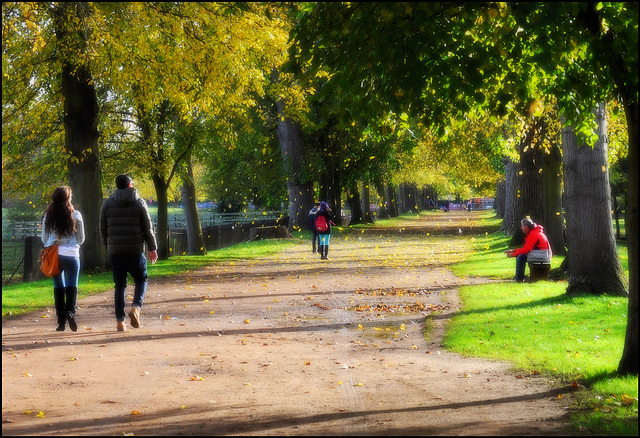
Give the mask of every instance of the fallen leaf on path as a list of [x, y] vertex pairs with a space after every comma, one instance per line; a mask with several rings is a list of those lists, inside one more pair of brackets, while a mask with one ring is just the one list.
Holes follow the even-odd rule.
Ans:
[[134, 411], [131, 411], [131, 415], [141, 415], [141, 412], [136, 410], [132, 410]]
[[623, 406], [627, 406], [631, 405], [635, 402], [637, 402], [637, 398], [628, 396], [629, 395], [623, 394], [621, 398], [621, 401]]

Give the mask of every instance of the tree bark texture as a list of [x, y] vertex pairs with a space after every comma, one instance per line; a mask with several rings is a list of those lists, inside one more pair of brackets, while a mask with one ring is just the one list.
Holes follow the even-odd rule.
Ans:
[[629, 162], [627, 199], [625, 221], [628, 251], [629, 281], [629, 295], [627, 325], [623, 354], [617, 370], [621, 373], [638, 375], [638, 354], [639, 350], [638, 341], [638, 158], [638, 102], [629, 103], [627, 98], [625, 104], [625, 111], [627, 118], [629, 141], [629, 151], [628, 156]]
[[535, 138], [542, 136], [537, 131], [545, 128], [538, 121], [528, 129], [523, 140], [519, 145], [520, 159], [517, 168], [518, 170], [515, 176], [516, 180], [515, 228], [512, 241], [512, 246], [521, 245], [523, 241], [524, 236], [520, 227], [520, 221], [526, 217], [530, 217], [533, 221], [547, 227], [542, 223], [544, 207], [542, 175], [542, 169], [544, 156], [544, 152], [540, 146], [536, 143]]
[[156, 238], [158, 247], [157, 252], [159, 260], [167, 260], [170, 254], [169, 247], [169, 240], [168, 236], [169, 232], [168, 223], [168, 185], [162, 175], [156, 173], [152, 175], [152, 180], [155, 188], [158, 208], [157, 211]]
[[508, 235], [513, 235], [518, 227], [519, 222], [522, 218], [518, 217], [516, 209], [517, 195], [517, 183], [518, 163], [513, 162], [510, 158], [505, 158], [503, 161], [505, 165], [505, 183], [504, 206], [504, 212], [503, 221], [500, 230], [504, 232]]
[[54, 8], [53, 14], [56, 25], [56, 35], [62, 55], [62, 92], [64, 104], [65, 149], [70, 154], [68, 164], [69, 184], [73, 192], [73, 201], [83, 216], [85, 231], [85, 241], [80, 249], [83, 270], [105, 269], [106, 265], [106, 252], [102, 244], [99, 229], [100, 211], [103, 199], [101, 166], [98, 151], [98, 143], [99, 133], [97, 128], [99, 107], [90, 69], [86, 63], [79, 63], [63, 57], [65, 53], [86, 54], [86, 41], [82, 24], [89, 12], [85, 4], [62, 3]]
[[596, 111], [599, 139], [593, 148], [585, 144], [579, 144], [575, 132], [570, 128], [563, 128], [562, 133], [563, 158], [565, 178], [568, 261], [568, 293], [580, 291], [599, 294], [606, 293], [618, 296], [627, 296], [627, 286], [618, 257], [611, 216], [611, 205], [607, 155], [606, 118], [603, 104]]
[[188, 244], [188, 253], [194, 255], [202, 255], [206, 254], [206, 249], [197, 206], [196, 189], [193, 176], [192, 163], [192, 156], [190, 151], [185, 158], [186, 162], [186, 173], [182, 180], [181, 195], [183, 207], [185, 214], [186, 227]]
[[554, 255], [567, 255], [564, 238], [564, 218], [562, 206], [562, 157], [560, 147], [554, 143], [549, 153], [545, 153], [543, 160], [542, 187], [543, 185], [543, 216], [542, 221]]
[[279, 118], [277, 134], [281, 149], [285, 171], [287, 175], [287, 185], [289, 196], [289, 212], [290, 218], [288, 226], [289, 231], [296, 229], [309, 229], [308, 214], [314, 202], [313, 184], [304, 161], [304, 147], [302, 131], [299, 124], [293, 121], [285, 115], [285, 102], [281, 98], [277, 103], [278, 114]]

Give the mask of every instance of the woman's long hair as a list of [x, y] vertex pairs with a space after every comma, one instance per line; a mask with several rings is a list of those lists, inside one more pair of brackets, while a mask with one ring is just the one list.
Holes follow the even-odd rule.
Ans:
[[71, 198], [72, 192], [70, 187], [66, 186], [62, 186], [55, 189], [51, 197], [52, 201], [45, 211], [42, 217], [46, 216], [44, 227], [47, 232], [56, 233], [60, 236], [67, 235], [71, 235], [76, 229], [75, 219], [73, 217], [74, 209], [71, 203]]

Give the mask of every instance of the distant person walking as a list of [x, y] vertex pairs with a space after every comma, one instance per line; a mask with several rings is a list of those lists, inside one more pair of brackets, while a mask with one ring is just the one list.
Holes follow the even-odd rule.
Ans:
[[125, 292], [127, 285], [127, 272], [133, 277], [135, 285], [134, 296], [132, 306], [128, 314], [131, 320], [131, 327], [139, 328], [140, 313], [147, 287], [147, 261], [144, 254], [144, 248], [145, 242], [149, 251], [149, 259], [153, 265], [157, 259], [157, 246], [148, 209], [146, 203], [133, 187], [133, 180], [127, 175], [119, 175], [116, 179], [116, 189], [113, 193], [103, 204], [100, 217], [100, 229], [103, 243], [109, 255], [113, 273], [115, 292], [114, 300], [115, 304], [115, 312], [118, 331], [125, 331], [127, 327], [125, 323]]
[[309, 212], [309, 222], [310, 228], [312, 232], [312, 253], [315, 254], [316, 252], [316, 243], [318, 240], [318, 248], [319, 246], [319, 236], [315, 226], [316, 215], [318, 211], [320, 206], [320, 202], [316, 202], [313, 208]]
[[326, 202], [321, 202], [316, 216], [315, 227], [318, 233], [320, 241], [319, 244], [319, 250], [322, 260], [328, 260], [328, 253], [331, 234], [331, 226], [333, 219], [332, 211]]
[[508, 257], [516, 257], [516, 269], [515, 282], [522, 283], [525, 279], [524, 275], [527, 262], [532, 262], [551, 263], [552, 253], [547, 236], [544, 234], [544, 230], [542, 226], [535, 223], [528, 217], [521, 221], [521, 228], [525, 236], [525, 241], [523, 247], [517, 249], [513, 249], [505, 251]]
[[72, 331], [77, 331], [76, 310], [80, 264], [80, 255], [79, 250], [85, 239], [84, 227], [82, 214], [72, 206], [72, 189], [66, 185], [55, 189], [51, 197], [52, 201], [46, 209], [42, 218], [42, 230], [41, 239], [45, 247], [50, 247], [58, 241], [58, 262], [60, 269], [60, 273], [53, 277], [54, 289], [54, 297], [58, 326], [56, 331], [64, 331], [66, 321]]

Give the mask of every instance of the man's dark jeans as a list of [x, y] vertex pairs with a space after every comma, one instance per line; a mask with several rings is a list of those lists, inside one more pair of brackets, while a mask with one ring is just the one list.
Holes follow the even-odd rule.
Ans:
[[147, 274], [147, 262], [143, 253], [138, 254], [111, 254], [110, 259], [113, 271], [113, 277], [115, 285], [115, 305], [116, 321], [125, 321], [125, 293], [127, 285], [127, 272], [134, 278], [135, 287], [133, 305], [142, 307], [144, 296], [146, 292], [148, 275]]
[[515, 280], [518, 281], [524, 281], [525, 277], [525, 272], [527, 260], [527, 254], [521, 254], [516, 257], [516, 271]]

